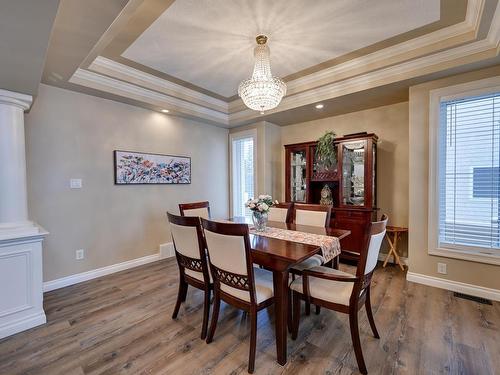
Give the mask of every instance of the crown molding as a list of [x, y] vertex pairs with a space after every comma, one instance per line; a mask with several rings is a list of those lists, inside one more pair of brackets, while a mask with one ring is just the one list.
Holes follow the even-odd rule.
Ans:
[[[411, 40], [346, 62], [288, 82], [288, 94], [282, 101], [279, 107], [265, 113], [271, 114], [368, 89], [433, 73], [497, 56], [500, 37], [500, 4], [497, 6], [487, 37], [481, 40], [476, 40], [484, 8], [484, 0], [469, 0], [466, 19], [462, 22]], [[200, 119], [226, 127], [232, 127], [259, 120], [260, 114], [245, 107], [240, 98], [229, 103], [224, 101], [157, 77], [100, 56], [89, 67], [94, 71], [78, 69], [69, 81], [71, 82], [152, 105], [166, 107], [180, 114]]]
[[124, 81], [171, 96], [177, 97], [184, 100], [224, 113], [228, 113], [228, 103], [224, 101], [172, 82], [117, 62], [99, 55], [90, 65], [87, 69], [105, 75]]
[[177, 98], [138, 86], [90, 71], [79, 68], [70, 79], [69, 82], [123, 97], [154, 105], [163, 108], [168, 108], [172, 112], [186, 115], [226, 126], [228, 125], [228, 118], [227, 114], [217, 111]]

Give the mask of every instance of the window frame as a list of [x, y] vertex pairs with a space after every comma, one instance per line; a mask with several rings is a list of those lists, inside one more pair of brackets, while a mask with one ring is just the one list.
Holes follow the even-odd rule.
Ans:
[[257, 171], [258, 167], [257, 158], [257, 129], [250, 129], [231, 133], [229, 133], [229, 154], [230, 176], [229, 186], [230, 196], [230, 202], [229, 202], [231, 217], [234, 217], [234, 200], [235, 196], [234, 185], [234, 178], [235, 170], [233, 148], [233, 141], [246, 138], [253, 138], [253, 156], [254, 164], [253, 168], [254, 174], [254, 194], [256, 194], [257, 188]]
[[440, 117], [440, 105], [442, 101], [446, 101], [463, 98], [492, 94], [496, 92], [500, 93], [500, 76], [484, 79], [432, 90], [430, 91], [429, 100], [429, 154], [428, 221], [428, 254], [433, 255], [490, 264], [500, 265], [500, 250], [497, 255], [489, 249], [470, 246], [452, 245], [440, 246], [439, 241], [439, 165], [439, 139]]

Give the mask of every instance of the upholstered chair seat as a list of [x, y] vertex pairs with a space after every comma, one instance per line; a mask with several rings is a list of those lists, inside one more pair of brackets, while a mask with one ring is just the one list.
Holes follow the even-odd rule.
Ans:
[[[204, 276], [202, 272], [194, 271], [193, 270], [185, 269], [185, 271], [184, 271], [186, 275], [203, 282], [204, 280]], [[208, 269], [208, 271], [210, 283], [213, 283], [213, 280], [210, 269]]]
[[[255, 291], [256, 302], [259, 303], [274, 297], [272, 273], [263, 269], [257, 268], [259, 267], [254, 267]], [[221, 284], [221, 290], [237, 298], [250, 303], [250, 296], [249, 292], [234, 288], [224, 284]]]
[[293, 270], [296, 271], [302, 271], [305, 269], [313, 268], [314, 267], [321, 266], [323, 263], [323, 258], [320, 254], [316, 254], [297, 264], [293, 266]]
[[[311, 297], [316, 298], [333, 303], [348, 306], [350, 297], [354, 286], [354, 282], [339, 282], [312, 277], [309, 277], [309, 292]], [[309, 271], [314, 272], [318, 272], [349, 278], [354, 278], [354, 275], [328, 267], [319, 266], [310, 268]], [[303, 292], [303, 280], [301, 276], [293, 281], [290, 287], [292, 290], [302, 294]]]

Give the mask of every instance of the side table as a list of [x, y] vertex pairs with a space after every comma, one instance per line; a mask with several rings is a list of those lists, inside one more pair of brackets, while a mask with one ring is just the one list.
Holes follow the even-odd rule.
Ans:
[[391, 255], [392, 255], [394, 259], [394, 263], [396, 263], [404, 271], [404, 267], [401, 262], [399, 255], [397, 251], [398, 239], [402, 233], [408, 232], [408, 228], [402, 227], [390, 226], [386, 226], [386, 237], [390, 247], [390, 250], [382, 266], [385, 267]]

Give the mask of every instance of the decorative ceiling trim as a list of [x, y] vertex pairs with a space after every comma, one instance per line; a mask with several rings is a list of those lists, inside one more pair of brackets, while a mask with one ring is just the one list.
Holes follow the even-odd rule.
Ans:
[[[401, 81], [406, 80], [495, 57], [499, 54], [500, 32], [500, 6], [497, 1], [495, 11], [488, 28], [480, 33], [479, 29], [484, 26], [484, 13], [486, 0], [469, 0], [465, 21], [414, 39], [346, 62], [294, 80], [287, 83], [290, 94], [284, 98], [279, 107], [266, 113], [266, 115], [273, 114], [306, 105]], [[197, 118], [226, 127], [232, 127], [261, 120], [262, 116], [257, 112], [247, 109], [239, 99], [229, 103], [224, 101], [157, 77], [103, 57], [97, 57], [90, 66], [93, 71], [78, 69], [69, 82], [125, 97], [161, 108], [167, 108], [177, 114]]]
[[228, 112], [228, 103], [224, 101], [172, 82], [164, 79], [161, 79], [153, 75], [114, 61], [102, 56], [98, 56], [90, 65], [88, 69], [108, 76], [153, 90], [188, 101], [215, 110], [226, 113]]
[[168, 108], [173, 114], [179, 113], [226, 126], [228, 125], [228, 118], [227, 114], [201, 106], [167, 95], [132, 84], [99, 74], [88, 70], [78, 69], [68, 81], [72, 83], [107, 92], [116, 95], [125, 97], [142, 102], [151, 104], [160, 108]]

